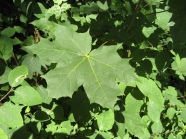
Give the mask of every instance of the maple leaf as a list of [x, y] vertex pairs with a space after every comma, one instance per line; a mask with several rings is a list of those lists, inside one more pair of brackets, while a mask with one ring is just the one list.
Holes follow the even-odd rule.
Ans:
[[121, 45], [102, 46], [97, 49], [91, 50], [92, 39], [88, 32], [84, 33], [77, 33], [63, 26], [57, 26], [55, 33], [56, 39], [52, 42], [43, 39], [37, 44], [30, 46], [25, 47], [24, 50], [38, 55], [43, 61], [47, 61], [49, 63], [56, 63], [58, 64], [57, 68], [51, 70], [46, 74], [42, 76], [46, 81], [48, 86], [47, 89], [50, 95], [54, 98], [64, 97], [68, 96], [70, 97], [82, 84], [90, 101], [90, 103], [97, 103], [104, 107], [113, 108], [116, 101], [117, 97], [120, 93], [116, 79], [125, 83], [134, 82], [136, 78], [133, 68], [129, 64], [128, 59], [123, 59], [118, 55], [117, 50]]

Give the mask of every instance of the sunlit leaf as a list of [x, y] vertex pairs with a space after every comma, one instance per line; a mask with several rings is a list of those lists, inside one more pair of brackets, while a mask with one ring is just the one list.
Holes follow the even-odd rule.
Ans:
[[15, 92], [14, 96], [10, 96], [10, 98], [13, 102], [17, 104], [21, 104], [29, 106], [38, 105], [36, 104], [41, 104], [42, 102], [42, 100], [38, 92], [33, 88], [29, 86], [22, 86], [18, 88], [15, 91]]
[[120, 92], [119, 88], [117, 84], [116, 79], [117, 78], [126, 84], [135, 81], [136, 79], [133, 68], [129, 65], [128, 60], [120, 58], [120, 56], [116, 53], [120, 45], [108, 46], [103, 46], [95, 50], [91, 51], [91, 45], [92, 41], [90, 36], [88, 32], [84, 33], [77, 33], [67, 28], [62, 26], [58, 26], [55, 32], [56, 38], [55, 42], [51, 42], [44, 40], [34, 45], [25, 47], [24, 50], [31, 52], [38, 55], [41, 59], [47, 61], [51, 63], [58, 63], [57, 67], [60, 67], [49, 71], [47, 74], [42, 76], [46, 81], [48, 85], [47, 89], [53, 98], [58, 98], [64, 96], [70, 96], [77, 90], [79, 86], [83, 85], [89, 99], [91, 103], [95, 102], [105, 107], [113, 108], [116, 100], [116, 97]]
[[98, 126], [99, 128], [99, 130], [104, 131], [110, 130], [112, 127], [114, 123], [114, 112], [112, 110], [108, 110], [108, 111], [103, 112], [96, 117]]
[[13, 105], [14, 104], [6, 103], [4, 105], [0, 107], [0, 124], [10, 127], [14, 128], [17, 127], [21, 126], [23, 125], [23, 121], [20, 111], [18, 107]]
[[144, 36], [148, 38], [156, 29], [156, 27], [143, 27], [143, 28], [142, 32]]
[[28, 71], [27, 67], [22, 65], [23, 66], [19, 66], [13, 69], [9, 74], [8, 79], [9, 83], [12, 87], [16, 87], [16, 86], [20, 85], [27, 76], [28, 75]]
[[154, 121], [155, 121], [159, 120], [161, 112], [164, 108], [164, 99], [160, 90], [157, 86], [152, 80], [144, 78], [145, 77], [140, 77], [140, 82], [137, 83], [137, 85], [140, 91], [147, 97], [148, 97], [149, 100], [148, 105], [148, 114], [150, 118]]

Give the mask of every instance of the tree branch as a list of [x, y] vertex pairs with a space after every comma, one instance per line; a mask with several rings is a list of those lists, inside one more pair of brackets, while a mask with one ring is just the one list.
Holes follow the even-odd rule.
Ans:
[[127, 29], [127, 33], [129, 31], [133, 24], [137, 14], [139, 11], [139, 9], [143, 1], [144, 0], [139, 0], [135, 10], [133, 14], [132, 18], [129, 25]]
[[0, 100], [0, 104], [1, 102], [1, 101], [5, 99], [10, 93], [14, 91], [12, 87], [11, 88]]

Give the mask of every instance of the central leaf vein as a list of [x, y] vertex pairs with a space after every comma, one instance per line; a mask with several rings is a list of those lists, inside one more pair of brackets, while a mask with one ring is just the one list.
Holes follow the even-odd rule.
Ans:
[[89, 63], [94, 76], [95, 77], [98, 84], [101, 89], [101, 91], [102, 91], [104, 95], [106, 100], [108, 100], [108, 99], [101, 85], [101, 83], [100, 83], [98, 78], [95, 72], [95, 70], [94, 70], [89, 58], [88, 59]]

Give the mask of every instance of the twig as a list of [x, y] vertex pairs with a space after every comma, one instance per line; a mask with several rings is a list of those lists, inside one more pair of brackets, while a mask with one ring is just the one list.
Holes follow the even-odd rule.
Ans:
[[154, 12], [146, 14], [145, 15], [145, 16], [148, 15], [160, 13], [166, 12], [171, 10], [165, 10], [163, 11], [158, 12]]
[[178, 96], [177, 98], [179, 99], [180, 98], [185, 98], [186, 96]]
[[102, 46], [108, 43], [108, 41], [106, 41], [102, 44], [100, 45]]
[[14, 53], [12, 55], [17, 65], [19, 65], [19, 64], [16, 57]]
[[[34, 43], [37, 44], [40, 40], [41, 36], [39, 32], [40, 31], [36, 29], [38, 28], [35, 28], [34, 35]], [[36, 82], [35, 80], [36, 84], [36, 88], [38, 85], [38, 74], [39, 73], [35, 72]]]
[[144, 0], [139, 0], [135, 10], [133, 14], [132, 18], [129, 25], [127, 29], [127, 33], [129, 31], [133, 24], [137, 14], [139, 11], [139, 9], [143, 1]]
[[14, 91], [12, 87], [11, 88], [0, 100], [0, 102], [6, 98], [10, 93]]
[[[144, 0], [139, 0], [135, 10], [132, 16], [132, 18], [128, 27], [126, 31], [126, 32], [130, 32], [129, 31], [133, 24], [137, 14], [139, 11], [139, 9], [143, 1]], [[127, 49], [128, 57], [132, 56], [131, 55], [131, 53], [130, 46], [128, 46], [128, 51]]]

